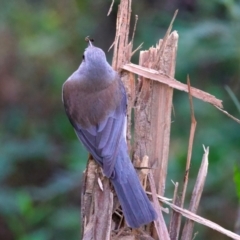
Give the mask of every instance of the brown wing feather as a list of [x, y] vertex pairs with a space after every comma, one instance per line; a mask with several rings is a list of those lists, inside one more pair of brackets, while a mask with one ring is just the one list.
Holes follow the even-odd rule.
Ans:
[[120, 79], [117, 77], [114, 81], [105, 88], [99, 91], [95, 87], [95, 91], [90, 92], [83, 89], [80, 82], [70, 80], [66, 81], [63, 87], [63, 98], [65, 107], [67, 112], [69, 116], [74, 122], [79, 124], [81, 127], [86, 128], [92, 125], [96, 125], [100, 122], [112, 111], [117, 108], [117, 107], [121, 102], [121, 91], [119, 91], [120, 87]]

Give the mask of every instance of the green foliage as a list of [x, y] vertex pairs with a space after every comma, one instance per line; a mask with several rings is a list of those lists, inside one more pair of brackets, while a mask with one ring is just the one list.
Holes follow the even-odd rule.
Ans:
[[[0, 142], [0, 239], [29, 240], [80, 239], [80, 198], [81, 174], [86, 165], [87, 153], [77, 139], [64, 111], [61, 100], [61, 90], [63, 82], [79, 65], [86, 44], [83, 39], [89, 35], [95, 39], [95, 43], [106, 51], [114, 40], [117, 4], [115, 4], [111, 15], [106, 17], [111, 1], [73, 1], [1, 0], [0, 17]], [[181, 5], [169, 5], [168, 1], [133, 1], [133, 14], [138, 14], [139, 18], [134, 46], [144, 42], [143, 49], [147, 49], [165, 34], [175, 9], [179, 8], [179, 12], [173, 28], [177, 30], [180, 36], [179, 40], [176, 78], [186, 83], [186, 75], [190, 75], [192, 85], [217, 96], [223, 100], [225, 108], [236, 117], [240, 117], [236, 103], [240, 92], [239, 76], [240, 54], [240, 10], [239, 1], [229, 0], [199, 1], [194, 4], [183, 1]], [[189, 183], [189, 193], [194, 183], [203, 153], [202, 144], [210, 146], [209, 171], [200, 210], [200, 214], [213, 220], [231, 230], [235, 219], [234, 213], [237, 207], [236, 190], [234, 186], [233, 177], [236, 184], [239, 198], [239, 169], [237, 163], [239, 161], [240, 131], [239, 125], [209, 105], [198, 100], [194, 100], [195, 115], [198, 123], [195, 137]], [[190, 114], [188, 97], [185, 93], [174, 91], [174, 114], [171, 135], [170, 162], [167, 182], [166, 195], [171, 198], [173, 187], [170, 180], [182, 182], [184, 174], [190, 125]], [[200, 233], [195, 239], [222, 239], [207, 229], [197, 227]], [[232, 90], [225, 92], [225, 84]], [[132, 60], [137, 62], [137, 53]]]
[[240, 199], [240, 168], [237, 166], [235, 166], [234, 171], [234, 181], [236, 186], [236, 190], [239, 201]]

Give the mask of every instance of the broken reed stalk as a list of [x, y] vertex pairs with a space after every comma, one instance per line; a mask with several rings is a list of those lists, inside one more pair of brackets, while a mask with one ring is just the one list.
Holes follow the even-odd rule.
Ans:
[[[194, 111], [193, 103], [192, 98], [191, 89], [189, 75], [187, 79], [187, 80], [190, 106], [191, 118], [191, 124], [189, 141], [187, 157], [185, 174], [184, 179], [183, 185], [183, 189], [181, 195], [180, 205], [179, 206], [183, 208], [184, 206], [184, 204], [186, 193], [188, 183], [188, 179], [190, 168], [192, 152], [194, 137], [197, 123], [195, 118]], [[180, 214], [177, 215], [176, 228], [176, 235], [174, 239], [178, 239], [179, 237], [180, 230], [181, 224], [181, 218]]]
[[[113, 54], [112, 66], [116, 71], [120, 72], [122, 65], [129, 63], [132, 55], [133, 38], [129, 44], [130, 21], [131, 15], [131, 6], [132, 0], [121, 0], [120, 5], [119, 3], [118, 10], [116, 28], [116, 32], [115, 39], [111, 47], [114, 47]], [[131, 120], [132, 122], [131, 115], [132, 109], [134, 104], [135, 96], [135, 75], [129, 71], [121, 74], [121, 80], [123, 81], [126, 91], [128, 100], [127, 115], [127, 140], [129, 151], [131, 153]]]
[[[177, 240], [179, 235], [179, 228], [178, 228], [180, 220], [180, 215], [179, 213], [175, 211], [171, 211], [171, 213], [169, 225], [169, 235], [171, 240]], [[178, 182], [176, 183], [174, 183], [174, 191], [173, 200], [173, 204], [180, 207], [181, 203], [181, 200], [179, 196], [178, 195], [178, 186], [179, 186]]]
[[157, 198], [156, 188], [153, 176], [153, 173], [150, 171], [148, 175], [148, 177], [152, 194], [153, 199], [153, 203], [154, 207], [156, 210], [158, 214], [158, 216], [157, 220], [154, 221], [155, 228], [157, 233], [158, 239], [166, 240], [170, 240], [170, 239], [166, 224], [163, 217], [162, 211], [160, 207], [159, 202]]
[[[83, 185], [81, 199], [82, 199], [81, 206], [82, 204], [81, 212], [82, 234], [81, 239], [86, 240], [94, 239], [98, 240], [105, 239], [109, 239], [111, 230], [110, 228], [112, 219], [113, 197], [109, 183], [107, 179], [103, 177], [101, 171], [97, 174], [100, 169], [90, 155], [87, 168], [84, 173]], [[104, 190], [103, 192], [98, 183], [98, 178], [100, 178], [103, 185]], [[104, 217], [105, 221], [100, 221]]]
[[189, 75], [187, 79], [189, 97], [191, 116], [191, 125], [189, 141], [187, 158], [185, 174], [184, 178], [184, 182], [182, 196], [182, 208], [184, 203], [187, 187], [188, 183], [188, 179], [190, 168], [192, 152], [194, 138], [197, 122], [195, 118], [194, 111], [192, 96], [190, 82]]
[[[94, 208], [95, 210], [95, 222], [93, 230], [93, 234], [94, 238], [92, 239], [110, 239], [111, 229], [112, 214], [113, 204], [113, 195], [110, 188], [109, 187], [109, 181], [107, 178], [103, 178], [105, 179], [102, 179], [102, 190], [101, 188], [94, 192], [94, 199], [96, 199]], [[102, 219], [105, 219], [104, 224], [102, 220]]]
[[[168, 86], [178, 90], [188, 92], [188, 87], [187, 85], [180, 82], [174, 78], [165, 74], [160, 71], [158, 71], [144, 67], [131, 63], [125, 65], [121, 68], [123, 69], [136, 74], [145, 78], [147, 78], [168, 85]], [[210, 94], [198, 89], [191, 87], [191, 90], [192, 96], [201, 100], [209, 103], [220, 109], [223, 108], [222, 104], [222, 100], [217, 99], [216, 97]], [[240, 124], [240, 120], [238, 120], [239, 122]]]
[[121, 1], [118, 7], [117, 21], [116, 26], [116, 33], [114, 42], [110, 48], [114, 45], [114, 51], [113, 55], [112, 66], [116, 71], [120, 72], [120, 70], [121, 66], [130, 61], [131, 53], [131, 51], [129, 51], [129, 30], [130, 26], [131, 10], [131, 0], [121, 0]]
[[[203, 190], [207, 174], [208, 168], [208, 160], [209, 148], [208, 146], [206, 150], [204, 146], [204, 153], [202, 161], [198, 174], [195, 185], [193, 190], [192, 197], [190, 202], [189, 211], [193, 212], [191, 213], [196, 213], [200, 202], [200, 200]], [[191, 240], [192, 238], [193, 229], [194, 225], [194, 222], [188, 219], [185, 223], [182, 234], [181, 239], [184, 240]]]
[[[153, 176], [156, 188], [158, 194], [164, 195], [167, 171], [170, 136], [172, 103], [173, 89], [166, 85], [141, 77], [140, 76], [136, 95], [137, 97], [134, 110], [134, 121], [135, 125], [134, 134], [134, 162], [135, 166], [139, 166], [139, 163], [146, 154], [150, 160], [148, 165], [152, 168]], [[174, 77], [176, 57], [178, 36], [176, 32], [174, 32], [165, 38], [165, 42], [161, 39], [155, 48], [151, 48], [147, 51], [140, 51], [140, 58], [139, 62], [142, 66], [162, 71], [170, 76]], [[159, 232], [150, 233], [153, 238], [157, 239]]]
[[[167, 171], [169, 145], [171, 120], [172, 98], [173, 89], [163, 84], [141, 77], [140, 76], [138, 84], [137, 97], [134, 110], [135, 121], [134, 140], [134, 159], [136, 166], [142, 160], [145, 155], [149, 156], [150, 161], [149, 165], [152, 169], [157, 190], [158, 193], [164, 195], [165, 183]], [[176, 54], [178, 36], [176, 32], [173, 32], [167, 39], [165, 46], [161, 46], [164, 41], [160, 40], [156, 47], [149, 50], [140, 52], [140, 65], [151, 68], [155, 67], [159, 70], [163, 71], [170, 75], [174, 75], [175, 68]], [[161, 65], [156, 65], [158, 61]]]

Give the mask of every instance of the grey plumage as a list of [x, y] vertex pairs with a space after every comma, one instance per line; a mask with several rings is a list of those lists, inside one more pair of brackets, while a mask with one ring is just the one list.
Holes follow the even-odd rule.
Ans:
[[84, 52], [83, 60], [77, 71], [72, 74], [63, 86], [63, 100], [66, 112], [69, 119], [74, 128], [77, 135], [87, 149], [102, 168], [104, 173], [111, 181], [114, 187], [123, 210], [124, 215], [129, 226], [135, 228], [152, 221], [157, 217], [156, 213], [140, 184], [139, 180], [128, 155], [124, 131], [127, 101], [125, 90], [119, 76], [106, 61], [105, 53], [100, 49], [91, 45]]

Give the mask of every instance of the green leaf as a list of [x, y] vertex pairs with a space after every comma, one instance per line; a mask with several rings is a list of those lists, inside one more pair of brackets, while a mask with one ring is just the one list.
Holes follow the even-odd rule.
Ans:
[[234, 171], [234, 180], [236, 188], [236, 192], [239, 200], [240, 202], [240, 168], [236, 165], [235, 164]]

